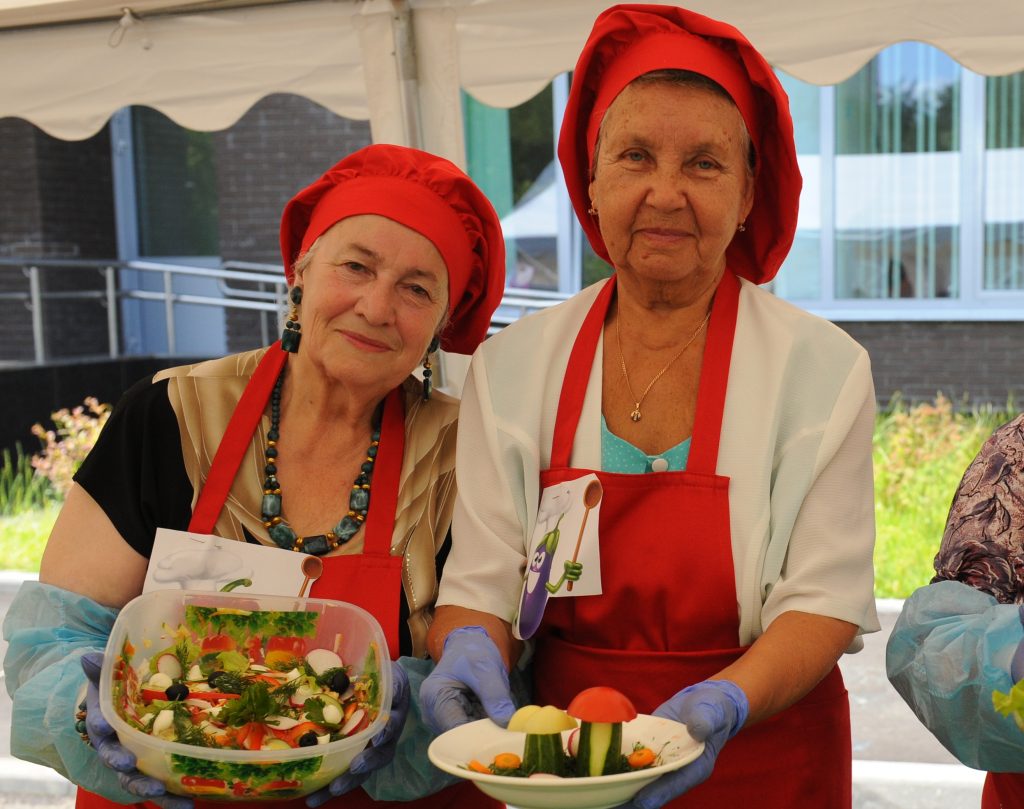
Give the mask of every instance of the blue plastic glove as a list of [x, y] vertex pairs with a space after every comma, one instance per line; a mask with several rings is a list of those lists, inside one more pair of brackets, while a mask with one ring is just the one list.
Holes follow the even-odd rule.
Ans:
[[354, 758], [347, 772], [335, 779], [326, 787], [306, 797], [306, 806], [318, 807], [335, 797], [345, 794], [361, 786], [374, 771], [386, 766], [394, 759], [398, 742], [403, 730], [410, 707], [410, 692], [408, 676], [402, 667], [392, 661], [393, 690], [389, 716], [385, 725], [372, 740], [369, 746]]
[[655, 710], [654, 714], [686, 724], [691, 737], [706, 744], [702, 753], [695, 761], [673, 772], [666, 774], [638, 792], [627, 806], [636, 809], [656, 809], [705, 781], [711, 774], [717, 757], [725, 743], [735, 735], [744, 724], [749, 712], [749, 705], [746, 695], [735, 683], [727, 680], [706, 680], [683, 689]]
[[132, 794], [167, 809], [192, 809], [193, 801], [188, 798], [168, 794], [163, 784], [159, 781], [144, 775], [136, 769], [136, 756], [119, 743], [115, 732], [103, 716], [99, 705], [99, 679], [104, 657], [102, 652], [88, 652], [81, 657], [81, 664], [88, 681], [86, 696], [86, 728], [91, 744], [105, 765], [116, 771], [122, 788]]
[[434, 733], [438, 734], [474, 720], [488, 717], [504, 727], [516, 710], [512, 700], [508, 672], [498, 648], [481, 626], [467, 626], [452, 631], [446, 638], [442, 657], [434, 670], [423, 682], [420, 692], [424, 720]]

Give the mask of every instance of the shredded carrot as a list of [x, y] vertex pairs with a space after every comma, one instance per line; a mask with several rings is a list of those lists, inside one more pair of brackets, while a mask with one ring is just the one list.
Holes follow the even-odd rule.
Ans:
[[520, 756], [513, 753], [501, 753], [495, 756], [493, 763], [494, 768], [512, 770], [520, 768], [522, 763]]
[[491, 774], [491, 770], [489, 767], [474, 759], [469, 762], [467, 766], [471, 770], [476, 772], [481, 773]]
[[642, 747], [634, 750], [628, 757], [627, 760], [630, 767], [634, 769], [641, 769], [649, 766], [654, 763], [655, 757], [654, 751], [646, 747]]

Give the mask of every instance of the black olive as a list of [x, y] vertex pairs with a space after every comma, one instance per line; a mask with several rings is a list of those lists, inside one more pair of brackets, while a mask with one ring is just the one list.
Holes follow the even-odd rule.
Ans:
[[349, 687], [350, 683], [350, 677], [342, 670], [337, 670], [331, 678], [330, 685], [331, 689], [338, 693], [339, 695], [345, 693]]
[[310, 746], [314, 746], [318, 743], [317, 734], [312, 731], [308, 731], [298, 738], [298, 744], [303, 747]]
[[210, 687], [215, 687], [216, 683], [226, 672], [219, 670], [215, 670], [208, 675], [207, 681]]
[[188, 687], [180, 683], [174, 683], [165, 690], [165, 694], [168, 700], [175, 701], [187, 699], [189, 693]]

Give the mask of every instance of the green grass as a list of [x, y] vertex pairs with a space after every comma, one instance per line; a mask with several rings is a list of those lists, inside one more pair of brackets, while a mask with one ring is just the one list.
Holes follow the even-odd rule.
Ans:
[[0, 516], [0, 569], [38, 572], [45, 543], [59, 510], [59, 504], [53, 503], [45, 507], [25, 511], [19, 514]]
[[[955, 413], [949, 401], [939, 397], [935, 403], [906, 408], [898, 404], [877, 418], [874, 441], [877, 540], [875, 553], [876, 597], [905, 598], [932, 579], [932, 562], [941, 541], [949, 505], [965, 469], [995, 427], [1011, 419], [1012, 405], [1005, 411], [986, 409]], [[37, 571], [44, 546], [59, 508], [48, 487], [26, 479], [25, 459], [7, 460], [0, 467], [0, 569]]]

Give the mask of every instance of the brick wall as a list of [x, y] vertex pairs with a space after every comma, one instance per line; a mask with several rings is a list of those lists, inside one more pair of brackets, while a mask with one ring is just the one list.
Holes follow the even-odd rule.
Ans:
[[[221, 256], [226, 260], [280, 263], [278, 236], [282, 209], [289, 199], [344, 156], [371, 143], [368, 122], [344, 119], [306, 99], [293, 95], [277, 94], [262, 99], [229, 129], [214, 135], [217, 170]], [[259, 313], [229, 309], [227, 320], [229, 351], [239, 351], [255, 347], [260, 343]], [[278, 324], [271, 322], [270, 333], [276, 334]]]
[[[14, 119], [0, 120], [0, 257], [107, 258], [116, 254], [109, 138], [106, 128], [93, 137], [82, 141], [64, 141], [51, 137], [25, 121]], [[105, 353], [107, 349], [106, 309], [97, 301], [50, 301], [43, 303], [45, 350], [50, 358], [66, 358]], [[4, 301], [4, 317], [0, 319], [0, 360], [30, 360], [34, 356], [30, 312], [21, 301]], [[92, 270], [43, 271], [40, 284], [43, 292], [104, 289], [103, 277]], [[0, 270], [0, 292], [28, 292], [29, 284], [21, 268], [4, 268]]]
[[1006, 405], [1009, 397], [1013, 397], [1017, 410], [1024, 409], [1024, 322], [846, 322], [838, 324], [866, 348], [871, 358], [877, 397], [884, 405], [897, 391], [904, 400], [911, 402], [931, 400], [940, 392], [957, 403]]

